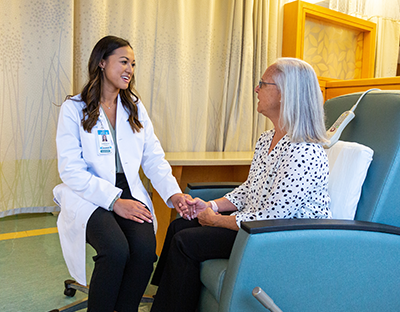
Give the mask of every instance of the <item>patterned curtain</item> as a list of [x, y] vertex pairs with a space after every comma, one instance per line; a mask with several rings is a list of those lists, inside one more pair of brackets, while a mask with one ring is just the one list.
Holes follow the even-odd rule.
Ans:
[[52, 189], [59, 181], [57, 169], [55, 142], [56, 127], [59, 110], [57, 106], [61, 103], [66, 95], [72, 92], [73, 23], [73, 4], [66, 1], [44, 1], [18, 0], [14, 1], [0, 0], [0, 7], [0, 163], [0, 216], [23, 212], [41, 212], [53, 210]]

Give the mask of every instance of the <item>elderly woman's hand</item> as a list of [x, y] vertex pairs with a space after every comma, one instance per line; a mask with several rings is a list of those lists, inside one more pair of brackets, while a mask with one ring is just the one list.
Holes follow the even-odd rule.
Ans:
[[199, 222], [202, 226], [206, 226], [217, 227], [225, 228], [237, 231], [239, 230], [239, 228], [236, 222], [236, 219], [234, 215], [223, 215], [217, 212], [214, 212], [211, 207], [207, 207], [204, 211], [200, 212], [197, 217]]
[[191, 213], [191, 217], [192, 219], [197, 217], [199, 213], [203, 211], [209, 207], [211, 207], [211, 206], [210, 202], [206, 202], [199, 198], [191, 199], [193, 198], [187, 198], [186, 201], [187, 205], [190, 207]]
[[202, 226], [217, 226], [216, 224], [217, 220], [220, 216], [220, 214], [215, 212], [210, 208], [206, 208], [205, 210], [199, 213], [197, 217], [199, 222]]

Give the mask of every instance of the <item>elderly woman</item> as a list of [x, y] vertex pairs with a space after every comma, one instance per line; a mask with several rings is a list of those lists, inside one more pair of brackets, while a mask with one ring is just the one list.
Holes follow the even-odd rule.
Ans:
[[[223, 197], [214, 201], [205, 202], [198, 198], [186, 202], [194, 208], [193, 217], [198, 217], [190, 221], [178, 219], [170, 225], [161, 257], [152, 281], [159, 287], [151, 312], [186, 311], [195, 311], [198, 301], [201, 286], [199, 270], [200, 262], [216, 258], [229, 258], [234, 241], [242, 221], [293, 218], [330, 218], [328, 187], [328, 160], [321, 144], [326, 141], [323, 110], [323, 100], [316, 75], [312, 67], [303, 61], [291, 58], [280, 58], [267, 69], [255, 90], [258, 95], [258, 112], [269, 118], [274, 123], [274, 129], [263, 133], [257, 142], [253, 159], [248, 178], [243, 184]], [[219, 214], [233, 212], [229, 215]]]

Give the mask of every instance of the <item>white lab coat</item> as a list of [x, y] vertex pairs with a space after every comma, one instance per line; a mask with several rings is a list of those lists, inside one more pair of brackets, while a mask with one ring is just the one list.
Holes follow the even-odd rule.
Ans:
[[[109, 129], [105, 114], [101, 109], [99, 120], [90, 133], [85, 131], [81, 124], [83, 103], [78, 95], [75, 99], [79, 101], [68, 100], [63, 103], [60, 112], [56, 139], [58, 156], [58, 167], [61, 179], [64, 183], [57, 186], [53, 190], [55, 201], [62, 208], [57, 223], [63, 255], [70, 273], [80, 284], [86, 285], [86, 245], [86, 225], [89, 218], [97, 207], [108, 209], [117, 194], [121, 194], [122, 190], [115, 186], [116, 171], [115, 164], [115, 149], [108, 155], [99, 155], [97, 141], [97, 129]], [[176, 180], [172, 175], [170, 165], [164, 158], [165, 154], [154, 132], [152, 124], [142, 103], [138, 101], [138, 118], [144, 127], [138, 132], [133, 133], [128, 120], [128, 114], [122, 105], [118, 95], [116, 122], [116, 138], [122, 166], [127, 179], [132, 196], [141, 201], [149, 208], [154, 217], [154, 226], [156, 231], [156, 221], [151, 200], [139, 177], [139, 169], [141, 165], [145, 174], [150, 179], [153, 186], [169, 207], [173, 207], [168, 199], [174, 194], [181, 192]]]

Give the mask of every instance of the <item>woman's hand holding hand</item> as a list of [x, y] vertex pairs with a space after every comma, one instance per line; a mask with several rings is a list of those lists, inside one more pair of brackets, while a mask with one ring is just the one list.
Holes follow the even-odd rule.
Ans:
[[199, 213], [205, 210], [206, 208], [211, 207], [211, 204], [208, 202], [206, 202], [199, 198], [191, 199], [193, 198], [187, 198], [186, 200], [187, 206], [188, 204], [191, 209], [191, 215], [192, 219], [197, 217]]
[[221, 215], [217, 212], [215, 212], [210, 208], [206, 208], [205, 210], [199, 213], [198, 213], [197, 217], [199, 222], [202, 226], [213, 226], [213, 227], [217, 226], [217, 221], [220, 216]]
[[140, 202], [128, 199], [123, 199], [119, 198], [115, 203], [113, 207], [114, 212], [125, 219], [129, 219], [135, 221], [139, 223], [143, 223], [145, 222], [152, 223], [153, 217], [151, 213], [145, 206], [145, 205]]
[[193, 213], [192, 212], [193, 208], [187, 204], [187, 200], [192, 200], [191, 196], [187, 194], [178, 193], [171, 196], [170, 199], [174, 207], [180, 215], [182, 217], [188, 220], [189, 220], [193, 219], [192, 215]]

